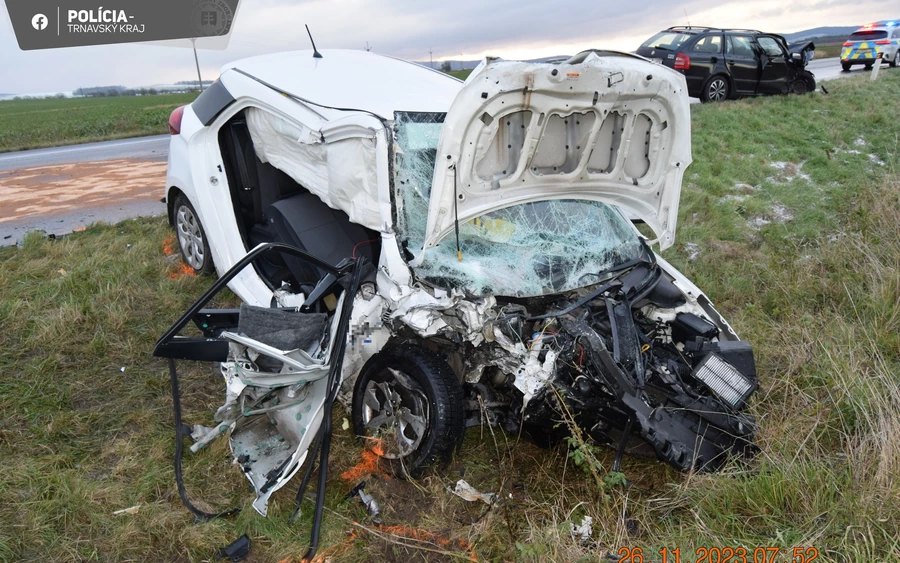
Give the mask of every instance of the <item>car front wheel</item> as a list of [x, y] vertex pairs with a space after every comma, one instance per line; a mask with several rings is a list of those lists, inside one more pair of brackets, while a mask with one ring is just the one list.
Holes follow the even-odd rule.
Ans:
[[723, 76], [717, 75], [710, 78], [703, 90], [701, 98], [702, 102], [720, 102], [726, 100], [729, 94], [729, 87], [727, 79]]
[[896, 51], [892, 61], [888, 63], [890, 67], [893, 68], [900, 66], [900, 49], [899, 47], [897, 51]]
[[174, 224], [183, 261], [198, 274], [208, 274], [213, 272], [214, 268], [209, 246], [205, 232], [192, 205], [183, 195], [179, 195], [175, 201], [174, 210]]
[[405, 345], [374, 355], [362, 369], [355, 384], [352, 404], [354, 432], [372, 447], [392, 473], [400, 477], [416, 476], [420, 469], [439, 460], [448, 460], [459, 443], [464, 430], [464, 400], [461, 386], [454, 373], [445, 360], [436, 354], [418, 346]]
[[801, 75], [794, 79], [793, 83], [791, 85], [791, 91], [796, 94], [805, 94], [814, 91], [816, 86], [814, 77], [810, 73], [802, 72]]

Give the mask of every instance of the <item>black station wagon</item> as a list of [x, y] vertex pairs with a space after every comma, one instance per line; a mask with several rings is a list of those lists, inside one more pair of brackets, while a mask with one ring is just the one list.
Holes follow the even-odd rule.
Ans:
[[752, 30], [724, 29], [701, 27], [672, 27], [657, 34], [641, 45], [636, 53], [685, 74], [689, 96], [700, 98], [702, 102], [719, 101], [737, 97], [771, 94], [804, 93], [815, 90], [815, 76], [805, 69], [814, 52], [814, 44], [810, 42], [789, 45], [782, 36]]

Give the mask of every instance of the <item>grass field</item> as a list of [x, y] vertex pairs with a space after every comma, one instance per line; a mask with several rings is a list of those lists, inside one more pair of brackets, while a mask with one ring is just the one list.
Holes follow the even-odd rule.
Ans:
[[0, 101], [0, 152], [14, 151], [121, 138], [168, 133], [168, 117], [176, 107], [192, 102], [197, 94], [165, 94], [148, 96], [27, 100]]
[[839, 57], [843, 46], [839, 43], [838, 44], [816, 45], [815, 54], [816, 58], [821, 59], [835, 57]]
[[[562, 447], [547, 452], [500, 431], [472, 428], [453, 464], [412, 483], [372, 476], [366, 488], [382, 505], [385, 527], [372, 527], [360, 505], [342, 498], [352, 484], [339, 475], [360, 460], [361, 447], [347, 431], [337, 429], [320, 561], [609, 561], [619, 561], [618, 549], [641, 547], [645, 561], [661, 562], [660, 548], [681, 548], [682, 562], [696, 561], [699, 547], [781, 548], [777, 562], [792, 561], [794, 547], [818, 548], [817, 562], [886, 562], [900, 559], [900, 169], [900, 121], [894, 107], [880, 102], [900, 91], [900, 71], [885, 69], [874, 84], [865, 75], [832, 82], [829, 95], [776, 97], [693, 107], [693, 163], [686, 171], [676, 246], [663, 254], [708, 293], [742, 337], [754, 342], [762, 385], [750, 408], [759, 421], [760, 455], [748, 466], [730, 466], [717, 475], [681, 474], [655, 462], [626, 459], [622, 465], [630, 487], [609, 480], [600, 490]], [[0, 448], [0, 561], [209, 561], [221, 547], [246, 532], [254, 542], [250, 561], [299, 561], [305, 550], [312, 503], [293, 526], [286, 525], [297, 483], [275, 494], [266, 520], [253, 513], [246, 484], [222, 443], [186, 460], [187, 488], [202, 508], [243, 506], [237, 517], [198, 525], [179, 501], [172, 472], [173, 437], [168, 378], [164, 363], [149, 356], [156, 339], [210, 283], [210, 279], [178, 276], [178, 264], [162, 252], [169, 230], [160, 218], [100, 226], [55, 241], [29, 234], [22, 248], [0, 249]], [[210, 410], [221, 403], [222, 382], [214, 366], [182, 364], [186, 423], [211, 424]], [[502, 501], [491, 509], [462, 501], [445, 491], [462, 476], [479, 490], [499, 493]], [[571, 538], [567, 526], [587, 515], [593, 518], [593, 539], [583, 544]], [[614, 452], [594, 452], [605, 477]], [[138, 512], [115, 516], [112, 512], [141, 504]], [[336, 429], [345, 414], [337, 409]]]

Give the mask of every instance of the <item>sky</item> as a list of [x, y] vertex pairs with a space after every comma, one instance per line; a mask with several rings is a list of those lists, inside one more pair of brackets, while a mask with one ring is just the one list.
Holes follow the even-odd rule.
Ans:
[[[759, 29], [781, 34], [822, 26], [852, 26], [882, 19], [900, 18], [898, 0], [645, 0], [641, 2], [564, 0], [314, 0], [242, 0], [227, 50], [198, 50], [203, 79], [216, 79], [222, 65], [238, 59], [272, 52], [310, 48], [303, 24], [309, 24], [319, 48], [371, 48], [375, 52], [416, 61], [476, 60], [489, 55], [510, 59], [528, 59], [576, 53], [588, 48], [636, 49], [643, 41], [667, 26], [686, 24]], [[18, 48], [4, 3], [0, 2], [0, 94], [34, 94], [70, 91], [80, 87], [119, 85], [133, 87], [196, 79], [193, 52], [188, 48], [142, 44], [85, 47], [24, 52]]]

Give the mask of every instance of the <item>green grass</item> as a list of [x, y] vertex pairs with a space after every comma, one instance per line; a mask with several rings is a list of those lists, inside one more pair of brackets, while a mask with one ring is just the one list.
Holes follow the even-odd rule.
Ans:
[[835, 43], [837, 44], [816, 45], [815, 54], [816, 58], [820, 59], [836, 57], [839, 57], [842, 49], [842, 43]]
[[[602, 492], [562, 447], [547, 452], [499, 431], [471, 428], [454, 463], [414, 483], [372, 478], [367, 487], [383, 507], [385, 524], [416, 527], [454, 541], [419, 544], [451, 555], [400, 546], [411, 541], [359, 530], [352, 522], [368, 525], [362, 506], [342, 499], [349, 486], [336, 476], [359, 459], [360, 447], [347, 431], [337, 431], [321, 549], [334, 561], [452, 561], [473, 553], [482, 561], [597, 561], [623, 547], [642, 547], [646, 561], [659, 562], [658, 549], [680, 547], [683, 561], [694, 561], [697, 547], [779, 547], [779, 561], [791, 561], [791, 547], [812, 546], [821, 552], [817, 562], [892, 562], [900, 553], [900, 221], [900, 123], [888, 100], [900, 89], [900, 71], [885, 70], [874, 83], [861, 76], [833, 82], [829, 94], [758, 99], [693, 107], [694, 162], [686, 171], [676, 246], [663, 254], [708, 293], [741, 336], [755, 345], [762, 386], [750, 405], [759, 422], [760, 456], [747, 467], [733, 466], [715, 475], [683, 475], [655, 462], [627, 459], [622, 466], [631, 487], [608, 484]], [[203, 507], [243, 506], [237, 518], [196, 524], [178, 499], [171, 467], [173, 444], [168, 378], [163, 362], [149, 356], [156, 339], [211, 282], [207, 279], [169, 277], [176, 267], [160, 250], [169, 231], [161, 218], [101, 226], [53, 241], [32, 233], [21, 248], [0, 249], [0, 475], [0, 561], [207, 561], [223, 546], [245, 532], [254, 540], [253, 561], [298, 561], [304, 552], [312, 504], [292, 527], [285, 524], [297, 483], [275, 494], [267, 520], [253, 513], [246, 484], [221, 443], [186, 460], [187, 489]], [[209, 424], [222, 395], [221, 378], [212, 366], [182, 364], [186, 422]], [[445, 491], [461, 477], [482, 491], [499, 492], [503, 502], [492, 510], [457, 499]], [[568, 523], [587, 515], [594, 517], [594, 541], [585, 546], [569, 538]], [[600, 449], [597, 459], [606, 477], [614, 454]], [[137, 514], [113, 516], [112, 511], [142, 504]]]
[[461, 80], [465, 81], [474, 69], [464, 69], [462, 70], [452, 71], [448, 73], [452, 76]]
[[0, 152], [15, 151], [88, 142], [167, 133], [169, 115], [176, 107], [190, 103], [196, 98], [196, 94], [166, 94], [146, 96], [60, 99], [18, 100], [0, 102]]

